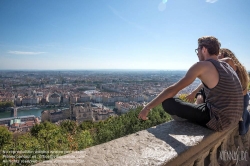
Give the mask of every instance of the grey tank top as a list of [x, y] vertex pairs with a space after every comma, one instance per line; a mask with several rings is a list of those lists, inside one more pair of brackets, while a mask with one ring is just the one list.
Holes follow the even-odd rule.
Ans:
[[216, 131], [222, 131], [234, 125], [237, 125], [242, 115], [243, 111], [243, 96], [242, 87], [239, 79], [235, 71], [231, 67], [228, 63], [211, 59], [205, 60], [211, 62], [217, 70], [219, 75], [219, 82], [214, 88], [210, 89], [204, 83], [204, 89], [206, 97], [206, 103], [210, 111], [210, 121], [206, 125], [210, 128]]

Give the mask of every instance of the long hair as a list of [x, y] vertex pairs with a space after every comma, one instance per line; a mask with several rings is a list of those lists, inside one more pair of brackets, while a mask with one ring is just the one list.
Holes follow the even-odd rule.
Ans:
[[232, 59], [234, 63], [237, 68], [236, 72], [240, 80], [242, 86], [243, 92], [247, 87], [248, 89], [249, 76], [247, 71], [246, 70], [246, 69], [239, 61], [231, 50], [225, 48], [221, 48], [220, 51], [221, 54], [225, 56], [223, 57], [228, 57]]

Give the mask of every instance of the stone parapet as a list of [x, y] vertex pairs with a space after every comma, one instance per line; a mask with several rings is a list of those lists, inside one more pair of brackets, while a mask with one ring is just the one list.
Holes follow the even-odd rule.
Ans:
[[[119, 165], [123, 166], [152, 165], [161, 165], [172, 166], [176, 165], [187, 166], [195, 165], [198, 166], [209, 165], [213, 166], [226, 165], [232, 165], [236, 164], [245, 165], [249, 162], [249, 137], [242, 137], [238, 135], [238, 125], [224, 132], [215, 132], [207, 128], [188, 122], [183, 122], [171, 121], [118, 139], [113, 140], [109, 142], [88, 148], [81, 151], [73, 152], [69, 154], [36, 164], [36, 166], [53, 166], [57, 165], [70, 166], [74, 165], [93, 166], [109, 166], [113, 165], [115, 166]], [[234, 153], [231, 157], [230, 153]], [[235, 156], [239, 158], [234, 158]]]

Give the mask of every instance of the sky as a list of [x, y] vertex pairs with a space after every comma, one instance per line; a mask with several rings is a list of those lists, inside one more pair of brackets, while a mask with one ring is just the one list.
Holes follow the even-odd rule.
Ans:
[[0, 0], [0, 70], [69, 70], [116, 69], [170, 70], [188, 70], [198, 59], [195, 50], [198, 46], [197, 42], [199, 37], [206, 36], [214, 36], [219, 39], [223, 48], [228, 48], [233, 51], [239, 60], [250, 71], [249, 46], [250, 48], [250, 12], [249, 8], [250, 4], [250, 0]]

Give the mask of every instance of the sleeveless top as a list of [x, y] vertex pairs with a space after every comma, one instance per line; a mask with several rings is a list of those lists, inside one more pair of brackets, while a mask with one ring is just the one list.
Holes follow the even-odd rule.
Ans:
[[205, 102], [210, 111], [210, 121], [206, 125], [210, 128], [216, 131], [222, 131], [234, 125], [238, 124], [242, 116], [243, 110], [243, 96], [242, 87], [239, 79], [235, 71], [231, 67], [228, 63], [211, 59], [205, 60], [211, 62], [217, 70], [219, 75], [219, 79], [218, 83], [215, 87], [211, 89], [207, 87], [204, 83], [204, 89], [206, 97], [206, 101]]

